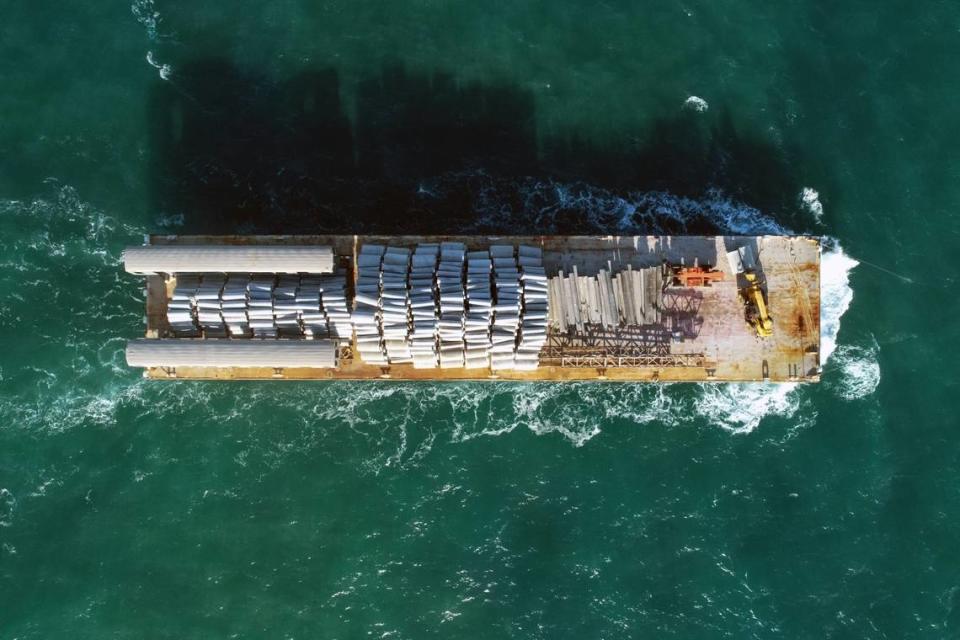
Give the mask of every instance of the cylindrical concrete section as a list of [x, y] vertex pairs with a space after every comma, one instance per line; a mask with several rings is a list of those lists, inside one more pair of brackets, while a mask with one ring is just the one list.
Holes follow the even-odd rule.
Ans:
[[333, 249], [329, 246], [319, 245], [145, 245], [126, 248], [122, 254], [126, 272], [137, 274], [172, 273], [332, 273], [334, 265]]
[[332, 368], [336, 366], [336, 347], [332, 340], [239, 340], [217, 339], [139, 339], [127, 342], [126, 356], [127, 364], [132, 367], [206, 367], [223, 368], [227, 367], [316, 368]]

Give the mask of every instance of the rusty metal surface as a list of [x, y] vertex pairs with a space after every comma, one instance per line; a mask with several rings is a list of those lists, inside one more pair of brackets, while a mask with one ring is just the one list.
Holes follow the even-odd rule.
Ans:
[[[672, 342], [666, 351], [590, 349], [590, 344], [566, 345], [568, 351], [558, 350], [558, 336], [551, 335], [542, 355], [545, 365], [534, 371], [498, 371], [495, 376], [489, 369], [414, 369], [411, 365], [369, 366], [351, 358], [349, 347], [341, 351], [341, 365], [335, 370], [284, 369], [280, 371], [249, 368], [218, 369], [182, 368], [174, 372], [176, 378], [231, 380], [266, 379], [523, 380], [722, 381], [819, 381], [820, 247], [818, 238], [771, 236], [746, 237], [676, 236], [315, 236], [152, 236], [150, 241], [157, 244], [256, 243], [330, 244], [344, 267], [349, 266], [361, 243], [413, 246], [420, 242], [461, 241], [471, 248], [482, 248], [494, 243], [531, 244], [544, 249], [544, 265], [550, 275], [577, 265], [580, 275], [595, 275], [598, 270], [647, 267], [663, 263], [713, 266], [724, 272], [724, 279], [705, 287], [666, 290], [665, 301], [673, 300], [662, 321], [683, 335], [683, 342]], [[759, 339], [743, 319], [743, 305], [737, 294], [737, 278], [723, 257], [731, 245], [751, 243], [759, 256], [774, 324], [774, 337]], [[164, 331], [167, 288], [173, 285], [155, 277], [147, 280], [147, 337], [161, 337]], [[170, 371], [148, 368], [147, 377], [170, 379]]]

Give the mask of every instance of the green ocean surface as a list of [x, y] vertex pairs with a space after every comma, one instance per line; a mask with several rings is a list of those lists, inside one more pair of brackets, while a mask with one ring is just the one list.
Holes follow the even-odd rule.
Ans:
[[[960, 379], [956, 257], [960, 251], [960, 3], [693, 0], [662, 2], [238, 1], [0, 2], [0, 638], [960, 638]], [[428, 384], [151, 382], [124, 364], [125, 340], [143, 334], [142, 282], [122, 272], [120, 251], [149, 233], [416, 232], [807, 233], [824, 236], [823, 381], [815, 385]]]

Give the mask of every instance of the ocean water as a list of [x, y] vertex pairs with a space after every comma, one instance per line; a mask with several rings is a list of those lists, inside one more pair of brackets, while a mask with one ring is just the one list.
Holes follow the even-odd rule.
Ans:
[[[956, 256], [960, 247], [960, 81], [960, 5], [954, 2], [576, 1], [508, 3], [279, 1], [54, 3], [0, 3], [0, 638], [960, 638], [960, 443]], [[823, 236], [823, 382], [817, 385], [416, 384], [148, 382], [123, 362], [124, 341], [143, 332], [140, 281], [121, 272], [120, 251], [149, 232], [452, 232], [650, 233], [809, 233]]]

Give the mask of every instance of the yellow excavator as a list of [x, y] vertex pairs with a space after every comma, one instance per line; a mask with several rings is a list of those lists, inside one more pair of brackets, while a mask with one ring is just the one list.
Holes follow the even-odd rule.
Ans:
[[769, 315], [761, 284], [755, 272], [748, 271], [743, 274], [747, 284], [740, 291], [746, 306], [745, 319], [756, 331], [758, 336], [762, 338], [773, 336], [773, 321]]
[[745, 306], [745, 320], [756, 332], [759, 337], [764, 338], [773, 336], [773, 321], [769, 314], [766, 300], [764, 296], [763, 285], [758, 274], [757, 262], [749, 245], [726, 253], [732, 272], [737, 276], [739, 288], [739, 294]]

